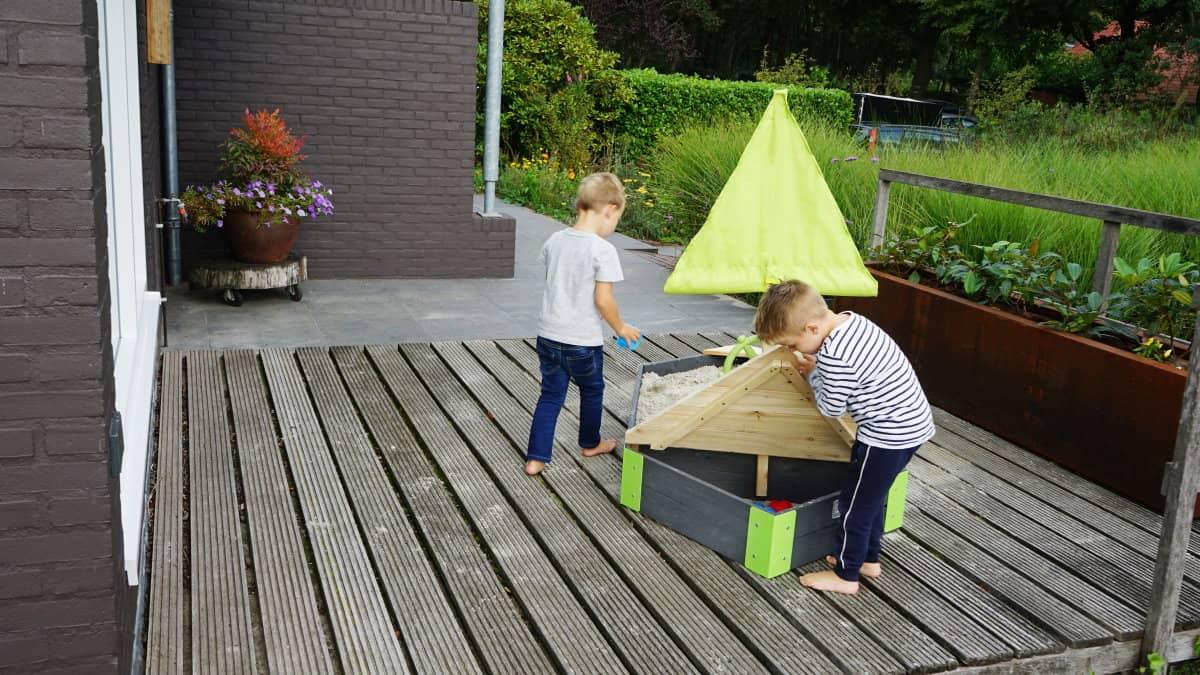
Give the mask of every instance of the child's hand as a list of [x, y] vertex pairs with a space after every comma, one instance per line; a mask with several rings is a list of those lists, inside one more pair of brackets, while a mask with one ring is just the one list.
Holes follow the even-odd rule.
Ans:
[[810, 375], [817, 365], [817, 361], [814, 355], [799, 353], [798, 355], [798, 366], [802, 375], [806, 376]]
[[640, 340], [641, 334], [639, 329], [624, 322], [621, 327], [617, 332], [618, 335], [626, 340], [631, 345]]

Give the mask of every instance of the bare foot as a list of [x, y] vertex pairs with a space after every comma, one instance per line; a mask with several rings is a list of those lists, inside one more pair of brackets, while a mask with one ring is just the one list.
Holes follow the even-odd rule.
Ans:
[[800, 579], [801, 584], [815, 590], [832, 592], [852, 595], [858, 593], [860, 583], [843, 580], [832, 571], [823, 571], [802, 575]]
[[530, 476], [536, 476], [543, 470], [546, 464], [545, 462], [534, 460], [528, 460], [525, 466], [525, 473]]
[[592, 457], [612, 452], [615, 450], [616, 444], [616, 440], [602, 440], [598, 445], [592, 448], [587, 448], [581, 450], [584, 457]]
[[[877, 562], [864, 562], [860, 569], [860, 576], [874, 579], [882, 576], [882, 570], [881, 563]], [[828, 554], [825, 558], [825, 562], [832, 567], [836, 566], [837, 562], [835, 557]]]

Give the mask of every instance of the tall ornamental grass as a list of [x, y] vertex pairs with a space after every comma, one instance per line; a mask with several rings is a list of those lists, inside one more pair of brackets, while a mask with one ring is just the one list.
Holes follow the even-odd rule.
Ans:
[[[1174, 139], [1149, 142], [1118, 150], [1084, 151], [1064, 140], [1048, 139], [1026, 142], [984, 142], [956, 147], [897, 147], [880, 150], [878, 163], [870, 161], [864, 148], [843, 131], [808, 124], [804, 129], [813, 152], [859, 246], [865, 248], [869, 236], [878, 170], [882, 167], [1020, 190], [1200, 218], [1200, 139]], [[1051, 250], [1090, 269], [1094, 262], [1101, 227], [1097, 220], [903, 185], [892, 186], [888, 225], [971, 221], [961, 232], [962, 245], [987, 245], [997, 241], [1040, 242], [1041, 250]], [[737, 161], [754, 128], [752, 124], [726, 124], [690, 128], [660, 142], [650, 163], [651, 187], [659, 195], [664, 239], [685, 242], [698, 230]], [[1126, 226], [1122, 231], [1118, 255], [1130, 261], [1178, 251], [1188, 260], [1200, 261], [1200, 239]]]

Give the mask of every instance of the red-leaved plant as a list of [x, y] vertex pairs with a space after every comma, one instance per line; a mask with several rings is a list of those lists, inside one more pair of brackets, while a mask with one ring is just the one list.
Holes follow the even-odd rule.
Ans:
[[291, 134], [278, 109], [273, 111], [263, 110], [253, 113], [247, 108], [243, 115], [244, 128], [233, 128], [225, 144], [222, 165], [235, 182], [241, 183], [256, 180], [284, 182], [294, 174], [296, 164], [306, 157], [300, 153], [306, 139], [296, 137]]
[[278, 110], [252, 112], [247, 109], [243, 115], [244, 128], [233, 128], [223, 146], [222, 168], [227, 177], [208, 185], [190, 186], [181, 195], [182, 206], [180, 212], [197, 231], [203, 232], [213, 226], [221, 229], [229, 209], [238, 209], [255, 213], [260, 226], [270, 226], [291, 219], [296, 220], [333, 215], [332, 189], [300, 173], [296, 165], [306, 157], [299, 153], [306, 140], [292, 135]]

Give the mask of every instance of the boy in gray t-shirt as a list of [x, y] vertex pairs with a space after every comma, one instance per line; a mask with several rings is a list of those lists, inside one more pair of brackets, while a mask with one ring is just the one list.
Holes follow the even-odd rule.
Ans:
[[624, 279], [616, 248], [603, 238], [613, 234], [625, 207], [624, 185], [615, 175], [606, 172], [589, 175], [580, 182], [576, 202], [577, 221], [573, 227], [555, 232], [543, 246], [540, 257], [546, 269], [546, 282], [539, 318], [537, 344], [541, 374], [541, 393], [532, 419], [525, 470], [528, 475], [537, 475], [551, 459], [557, 416], [565, 400], [569, 381], [575, 381], [580, 393], [579, 442], [583, 456], [591, 457], [614, 451], [615, 440], [599, 438], [603, 391], [603, 318], [619, 336], [632, 343], [641, 338], [639, 329], [622, 322], [613, 292], [613, 284]]

